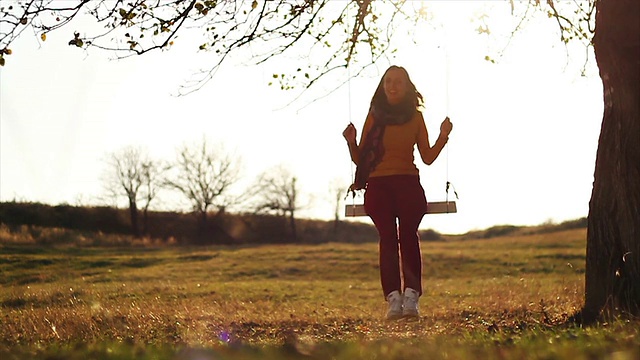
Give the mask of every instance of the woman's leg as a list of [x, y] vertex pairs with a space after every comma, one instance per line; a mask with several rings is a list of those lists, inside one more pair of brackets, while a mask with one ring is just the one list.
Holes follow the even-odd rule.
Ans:
[[421, 251], [418, 233], [418, 228], [422, 215], [418, 216], [406, 217], [401, 217], [399, 221], [399, 226], [400, 248], [402, 263], [402, 269], [404, 284], [404, 288], [411, 288], [417, 291], [421, 296], [422, 292], [422, 283], [421, 279], [422, 269], [422, 262]]
[[379, 260], [380, 276], [383, 293], [385, 297], [390, 293], [397, 289], [401, 294], [401, 280], [399, 259], [398, 236], [396, 221], [394, 196], [393, 189], [388, 183], [387, 178], [371, 178], [368, 183], [365, 195], [365, 209], [375, 225], [379, 235]]
[[399, 236], [400, 249], [404, 284], [404, 289], [409, 288], [414, 289], [420, 296], [422, 293], [422, 259], [418, 231], [419, 226], [426, 210], [426, 198], [418, 177], [413, 177], [407, 176], [399, 179], [399, 183], [395, 186], [398, 190], [398, 202]]

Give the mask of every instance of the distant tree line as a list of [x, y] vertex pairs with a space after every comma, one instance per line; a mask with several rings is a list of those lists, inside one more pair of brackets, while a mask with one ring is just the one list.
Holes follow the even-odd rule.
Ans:
[[[103, 183], [107, 196], [118, 204], [125, 200], [128, 205], [130, 233], [136, 237], [150, 236], [157, 224], [152, 224], [148, 212], [163, 194], [171, 193], [189, 204], [194, 230], [189, 232], [199, 243], [228, 242], [229, 235], [224, 229], [228, 212], [241, 213], [256, 220], [262, 215], [276, 215], [282, 224], [287, 231], [282, 234], [282, 242], [298, 242], [297, 211], [303, 208], [297, 177], [288, 169], [281, 165], [268, 169], [259, 175], [247, 189], [239, 189], [238, 185], [242, 177], [241, 157], [230, 154], [220, 145], [211, 145], [204, 138], [199, 142], [183, 145], [177, 149], [175, 161], [171, 162], [153, 159], [143, 147], [128, 146], [107, 155], [106, 170]], [[338, 195], [336, 208], [339, 208], [341, 199]], [[337, 229], [338, 216], [333, 226]], [[346, 191], [346, 186], [342, 186], [341, 192]]]
[[[329, 241], [348, 225], [342, 226], [340, 212], [347, 186], [335, 180], [328, 187], [330, 195], [325, 198], [335, 204], [335, 216], [333, 222], [316, 222], [308, 220], [304, 226], [299, 225], [298, 212], [308, 206], [303, 201], [298, 179], [291, 170], [282, 165], [271, 167], [261, 173], [243, 189], [239, 187], [242, 176], [242, 158], [225, 150], [222, 144], [211, 145], [203, 136], [201, 141], [186, 143], [178, 147], [173, 161], [154, 159], [143, 146], [127, 146], [107, 154], [102, 181], [104, 192], [101, 202], [108, 206], [78, 207], [65, 205], [51, 206], [42, 204], [9, 202], [1, 204], [0, 222], [12, 225], [32, 225], [123, 234], [129, 234], [135, 237], [178, 238], [185, 242], [196, 244], [223, 244], [260, 241], [294, 243], [301, 242]], [[373, 231], [371, 240], [378, 239]], [[125, 203], [125, 210], [119, 209]]]
[[[274, 214], [227, 213], [206, 229], [198, 228], [198, 218], [191, 213], [160, 211], [147, 211], [147, 238], [157, 243], [172, 243], [180, 245], [207, 245], [212, 244], [233, 245], [263, 243], [292, 243], [287, 219]], [[130, 235], [131, 226], [129, 209], [121, 209], [105, 206], [92, 207], [84, 206], [60, 205], [54, 206], [40, 203], [18, 202], [1, 202], [0, 207], [0, 226], [6, 226], [11, 231], [20, 231], [20, 227], [62, 228], [84, 232], [88, 238], [97, 233]], [[297, 219], [297, 243], [347, 242], [356, 243], [377, 241], [377, 233], [372, 225], [366, 223], [341, 221], [336, 229], [333, 221]]]

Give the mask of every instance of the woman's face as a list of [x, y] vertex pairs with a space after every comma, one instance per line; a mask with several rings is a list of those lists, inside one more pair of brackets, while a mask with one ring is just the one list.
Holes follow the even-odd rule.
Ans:
[[404, 72], [400, 69], [391, 69], [385, 75], [383, 84], [386, 97], [389, 104], [395, 105], [401, 102], [407, 92], [408, 84], [408, 80]]

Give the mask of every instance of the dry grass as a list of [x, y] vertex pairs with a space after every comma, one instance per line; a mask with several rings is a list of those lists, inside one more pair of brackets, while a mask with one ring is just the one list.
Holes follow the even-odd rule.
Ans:
[[[262, 246], [187, 248], [158, 247], [108, 248], [82, 247], [45, 247], [5, 244], [0, 249], [2, 325], [0, 329], [0, 343], [7, 347], [9, 353], [18, 349], [52, 348], [74, 344], [133, 344], [123, 351], [143, 351], [148, 356], [158, 347], [169, 345], [173, 349], [205, 347], [219, 352], [244, 351], [260, 347], [259, 358], [273, 350], [277, 359], [293, 345], [296, 354], [330, 354], [336, 358], [367, 358], [372, 350], [376, 354], [388, 353], [398, 358], [408, 355], [450, 352], [453, 358], [463, 358], [471, 352], [492, 354], [496, 345], [522, 342], [534, 346], [539, 339], [535, 334], [569, 335], [569, 344], [590, 335], [559, 325], [582, 306], [584, 287], [585, 230], [571, 230], [557, 233], [478, 240], [423, 243], [424, 295], [421, 301], [421, 319], [414, 322], [384, 322], [385, 306], [379, 284], [376, 244], [268, 245]], [[624, 352], [630, 346], [638, 346], [637, 333], [623, 325], [613, 334], [620, 334]], [[520, 345], [510, 352], [516, 359], [524, 348]], [[602, 348], [608, 351], [610, 343], [605, 342]], [[396, 344], [413, 344], [409, 349]]]

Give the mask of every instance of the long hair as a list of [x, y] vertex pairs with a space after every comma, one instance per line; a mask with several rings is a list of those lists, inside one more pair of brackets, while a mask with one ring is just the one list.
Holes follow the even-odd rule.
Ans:
[[[383, 139], [385, 131], [387, 125], [401, 125], [411, 120], [414, 116], [423, 102], [423, 98], [410, 79], [407, 72], [404, 68], [396, 66], [392, 66], [386, 70], [371, 101], [370, 109], [369, 110], [374, 119], [373, 124], [360, 146], [360, 157], [356, 171], [354, 184], [351, 185], [350, 190], [352, 191], [364, 189], [368, 180], [370, 172], [373, 171], [384, 155]], [[384, 89], [384, 79], [388, 72], [397, 68], [402, 71], [406, 78], [407, 89], [404, 97], [399, 104], [395, 105], [389, 104]]]
[[404, 98], [399, 105], [402, 107], [410, 107], [414, 110], [416, 110], [423, 105], [424, 101], [422, 94], [417, 90], [415, 85], [411, 80], [407, 71], [404, 67], [392, 65], [385, 71], [373, 96], [370, 105], [370, 109], [376, 107], [379, 109], [383, 109], [388, 110], [391, 106], [388, 102], [384, 89], [384, 81], [387, 74], [392, 70], [400, 70], [404, 75], [407, 81], [406, 80], [407, 87]]

